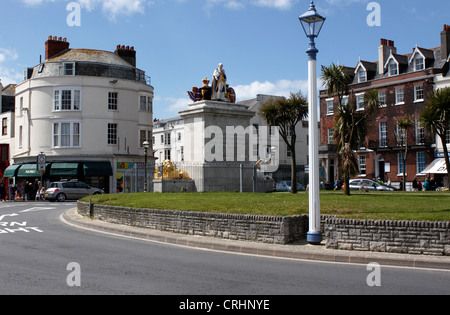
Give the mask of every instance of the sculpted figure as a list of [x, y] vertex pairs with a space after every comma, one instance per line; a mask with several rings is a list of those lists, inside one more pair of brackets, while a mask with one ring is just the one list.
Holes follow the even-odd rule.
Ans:
[[213, 76], [212, 95], [212, 100], [227, 101], [229, 101], [226, 96], [227, 90], [227, 85], [226, 83], [227, 79], [225, 71], [223, 68], [223, 63], [219, 63], [218, 67], [214, 72]]

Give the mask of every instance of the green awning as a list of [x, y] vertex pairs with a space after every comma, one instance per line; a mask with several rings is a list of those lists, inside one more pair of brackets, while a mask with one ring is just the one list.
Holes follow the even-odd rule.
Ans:
[[77, 176], [78, 174], [78, 169], [79, 163], [54, 163], [51, 165], [50, 172], [50, 176]]
[[84, 165], [84, 175], [87, 176], [112, 176], [113, 174], [112, 168], [110, 162], [85, 162]]
[[16, 176], [19, 177], [39, 177], [42, 175], [38, 172], [37, 167], [37, 165], [35, 164], [23, 164], [18, 171]]
[[8, 178], [13, 177], [15, 177], [17, 174], [18, 169], [23, 165], [11, 165], [5, 169], [3, 176], [4, 177]]

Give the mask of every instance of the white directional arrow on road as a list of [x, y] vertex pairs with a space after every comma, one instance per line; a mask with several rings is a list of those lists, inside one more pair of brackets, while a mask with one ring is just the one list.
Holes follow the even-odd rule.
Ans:
[[0, 217], [0, 221], [1, 221], [6, 217], [11, 217], [18, 216], [18, 214], [14, 213], [13, 214], [9, 214], [1, 215]]
[[32, 208], [20, 211], [19, 212], [21, 213], [32, 212], [46, 210], [53, 210], [57, 208], [54, 207], [34, 207]]

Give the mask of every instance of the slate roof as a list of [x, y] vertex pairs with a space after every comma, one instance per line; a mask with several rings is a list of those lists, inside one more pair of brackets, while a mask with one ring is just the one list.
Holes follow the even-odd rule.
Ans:
[[107, 64], [115, 65], [132, 67], [132, 65], [120, 57], [116, 53], [101, 50], [85, 49], [70, 49], [46, 61], [46, 63], [53, 62], [73, 61], [74, 62], [91, 62]]

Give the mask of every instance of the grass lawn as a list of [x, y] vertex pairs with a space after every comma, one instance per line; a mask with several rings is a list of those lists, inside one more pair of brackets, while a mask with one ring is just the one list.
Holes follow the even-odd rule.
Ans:
[[[303, 192], [293, 195], [286, 193], [255, 194], [249, 193], [232, 193], [212, 192], [210, 193], [159, 193], [117, 194], [93, 196], [82, 199], [87, 202], [91, 198], [94, 203], [140, 208], [142, 208], [230, 213], [270, 215], [281, 215], [279, 216], [308, 214], [308, 194]], [[450, 221], [450, 192], [411, 192], [407, 193], [397, 192], [388, 192], [368, 193], [352, 192], [352, 197], [344, 196], [342, 192], [323, 191], [320, 195], [321, 201], [321, 214], [328, 215], [335, 215], [346, 218], [377, 219], [441, 221]]]

